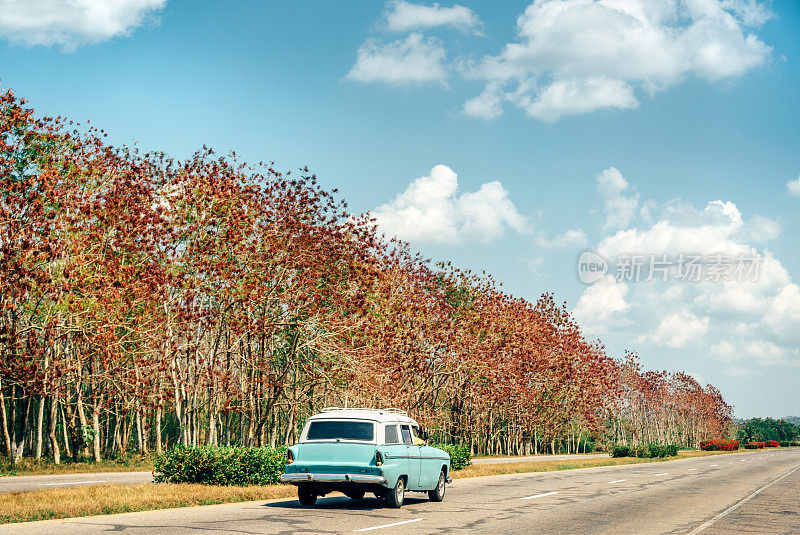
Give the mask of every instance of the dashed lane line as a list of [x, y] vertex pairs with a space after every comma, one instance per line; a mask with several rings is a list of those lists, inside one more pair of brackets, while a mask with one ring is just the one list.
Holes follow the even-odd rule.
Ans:
[[543, 493], [526, 497], [521, 498], [521, 499], [526, 500], [534, 499], [548, 496], [557, 494], [557, 492], [555, 491], [550, 491], [552, 492]]
[[414, 519], [387, 524], [383, 525], [375, 526], [364, 528], [354, 530], [354, 532], [363, 532], [392, 527], [413, 523], [418, 522], [423, 520], [423, 518]]
[[623, 482], [627, 480], [625, 479], [621, 479], [619, 480], [609, 481], [608, 484], [613, 484]]
[[658, 473], [660, 474], [655, 474], [655, 476], [665, 476], [670, 474], [667, 473]]

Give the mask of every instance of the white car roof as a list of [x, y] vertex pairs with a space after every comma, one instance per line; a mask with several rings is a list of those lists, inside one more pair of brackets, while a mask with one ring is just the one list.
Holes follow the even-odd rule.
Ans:
[[323, 412], [314, 415], [308, 420], [335, 419], [359, 419], [376, 421], [382, 423], [406, 423], [414, 426], [418, 426], [417, 422], [411, 418], [403, 411], [396, 409], [346, 408], [331, 407], [323, 409]]

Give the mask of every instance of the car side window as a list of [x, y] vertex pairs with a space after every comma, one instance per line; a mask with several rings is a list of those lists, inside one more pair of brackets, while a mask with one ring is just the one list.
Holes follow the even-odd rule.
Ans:
[[398, 435], [397, 429], [397, 425], [386, 425], [385, 430], [385, 444], [396, 444], [400, 442]]
[[402, 439], [404, 444], [412, 444], [414, 443], [411, 431], [409, 425], [402, 425], [401, 428]]

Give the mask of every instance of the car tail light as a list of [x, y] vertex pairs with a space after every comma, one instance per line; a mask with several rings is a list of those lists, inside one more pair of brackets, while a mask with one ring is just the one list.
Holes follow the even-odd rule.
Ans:
[[286, 463], [288, 464], [292, 464], [294, 461], [294, 455], [292, 451], [291, 450], [287, 450], [287, 454]]
[[376, 464], [377, 466], [381, 466], [383, 463], [383, 458], [380, 452], [376, 452]]

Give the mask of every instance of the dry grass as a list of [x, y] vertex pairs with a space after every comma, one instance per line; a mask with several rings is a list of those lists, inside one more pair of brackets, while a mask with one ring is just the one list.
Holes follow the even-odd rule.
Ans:
[[232, 486], [214, 486], [195, 484], [139, 484], [135, 485], [103, 485], [66, 488], [59, 488], [0, 494], [0, 523], [23, 522], [50, 519], [111, 514], [115, 513], [261, 500], [290, 497], [296, 494], [295, 487], [283, 485], [236, 487]]
[[452, 474], [456, 478], [464, 478], [506, 474], [544, 472], [576, 469], [583, 468], [662, 462], [686, 458], [733, 453], [736, 452], [712, 452], [688, 450], [689, 451], [679, 451], [677, 457], [656, 458], [652, 459], [627, 457], [621, 458], [598, 458], [576, 459], [561, 461], [552, 460], [530, 461], [515, 463], [508, 463], [472, 465]]

